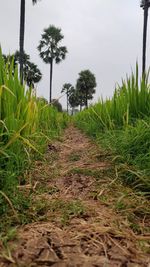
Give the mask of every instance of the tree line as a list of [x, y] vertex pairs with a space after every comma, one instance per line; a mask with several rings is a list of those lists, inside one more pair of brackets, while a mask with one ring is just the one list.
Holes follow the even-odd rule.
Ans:
[[68, 110], [69, 104], [72, 109], [72, 113], [74, 109], [74, 108], [80, 106], [80, 111], [81, 111], [83, 106], [86, 106], [84, 107], [88, 108], [88, 100], [92, 100], [93, 98], [93, 94], [95, 93], [96, 83], [96, 79], [94, 74], [89, 70], [85, 70], [80, 72], [75, 87], [71, 84], [70, 83], [66, 83], [64, 84], [61, 92], [65, 92], [67, 97], [67, 112], [68, 114]]

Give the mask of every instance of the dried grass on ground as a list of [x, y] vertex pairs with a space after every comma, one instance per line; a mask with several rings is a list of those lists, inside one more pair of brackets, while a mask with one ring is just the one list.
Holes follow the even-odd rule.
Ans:
[[89, 267], [96, 266], [101, 267], [146, 267], [150, 266], [150, 242], [149, 203], [144, 197], [123, 186], [119, 180], [117, 169], [111, 162], [111, 156], [106, 151], [102, 151], [83, 134], [78, 130], [71, 125], [65, 132], [63, 140], [57, 141], [53, 144], [49, 145], [45, 157], [45, 162], [37, 161], [28, 177], [27, 185], [18, 187], [26, 195], [32, 195], [32, 204], [29, 209], [27, 216], [31, 217], [34, 222], [18, 228], [17, 233], [13, 240], [9, 241], [5, 244], [1, 241], [1, 254], [0, 267], [31, 266], [78, 267], [82, 266]]

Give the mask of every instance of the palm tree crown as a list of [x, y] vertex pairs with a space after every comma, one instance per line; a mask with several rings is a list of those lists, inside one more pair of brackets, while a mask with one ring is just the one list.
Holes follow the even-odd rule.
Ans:
[[140, 6], [144, 9], [146, 7], [150, 7], [150, 0], [141, 0], [141, 2]]
[[44, 33], [42, 34], [42, 38], [39, 44], [38, 48], [41, 59], [42, 58], [45, 63], [50, 64], [50, 95], [49, 99], [50, 103], [52, 99], [52, 82], [53, 66], [53, 62], [58, 63], [65, 59], [67, 51], [67, 48], [64, 46], [60, 46], [60, 43], [64, 37], [61, 32], [61, 29], [56, 27], [52, 25], [51, 25], [46, 29], [44, 29]]
[[67, 98], [67, 114], [68, 112], [68, 107], [69, 101], [69, 97], [72, 91], [73, 89], [74, 91], [74, 86], [73, 88], [72, 84], [68, 83], [65, 83], [63, 86], [62, 91], [61, 89], [61, 93], [64, 93], [65, 91]]
[[[30, 56], [28, 54], [24, 53], [23, 54], [23, 71], [24, 81], [26, 82], [28, 86], [34, 88], [34, 84], [39, 82], [41, 80], [42, 76], [42, 74], [37, 65], [31, 62], [30, 60]], [[16, 51], [15, 54], [11, 55], [3, 55], [4, 61], [8, 64], [9, 70], [9, 71], [12, 70], [13, 75], [15, 72], [16, 66], [19, 65], [20, 59], [20, 52], [18, 51]], [[12, 65], [13, 62], [13, 68], [11, 67]]]
[[41, 80], [42, 76], [42, 75], [36, 64], [33, 63], [29, 61], [28, 60], [24, 67], [24, 78], [27, 83], [28, 86], [34, 88], [34, 84], [39, 82]]
[[38, 0], [32, 0], [32, 3], [35, 4], [36, 4]]
[[93, 94], [95, 93], [95, 89], [97, 85], [96, 83], [96, 79], [94, 74], [89, 70], [84, 70], [79, 73], [79, 77], [77, 81], [76, 87], [78, 92], [81, 97], [81, 98], [85, 104], [86, 107], [88, 107], [88, 100], [93, 98]]
[[65, 58], [67, 52], [67, 48], [64, 46], [59, 46], [59, 44], [64, 37], [61, 33], [61, 29], [56, 27], [52, 25], [48, 27], [50, 28], [44, 29], [44, 33], [42, 35], [42, 40], [41, 40], [39, 45], [38, 48], [41, 57], [45, 63], [49, 63], [54, 59], [56, 63], [58, 63]]

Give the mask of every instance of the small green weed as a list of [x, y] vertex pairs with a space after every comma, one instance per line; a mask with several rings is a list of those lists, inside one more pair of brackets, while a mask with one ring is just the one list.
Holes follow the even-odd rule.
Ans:
[[127, 209], [126, 208], [126, 206], [124, 202], [122, 201], [117, 201], [115, 205], [115, 209], [118, 211]]
[[48, 187], [46, 185], [44, 186], [40, 186], [38, 189], [38, 193], [40, 194], [45, 193], [49, 193], [47, 194], [52, 195], [58, 192], [59, 192], [59, 190], [56, 186], [52, 186]]
[[76, 153], [71, 153], [69, 156], [69, 161], [79, 161], [81, 157], [82, 156]]
[[147, 241], [142, 240], [138, 242], [139, 246], [144, 253], [150, 254], [150, 249], [149, 242]]
[[68, 224], [71, 218], [76, 217], [81, 217], [86, 213], [86, 209], [82, 203], [82, 202], [78, 200], [72, 201], [65, 201], [61, 199], [56, 199], [58, 200], [55, 200], [50, 203], [50, 207], [49, 207], [51, 212], [52, 212], [56, 215], [57, 212], [57, 217], [59, 217], [62, 224], [63, 225], [64, 225]]
[[7, 248], [7, 244], [8, 242], [13, 240], [16, 239], [17, 235], [17, 233], [16, 228], [9, 228], [6, 235], [0, 234], [0, 240], [5, 248], [6, 246]]

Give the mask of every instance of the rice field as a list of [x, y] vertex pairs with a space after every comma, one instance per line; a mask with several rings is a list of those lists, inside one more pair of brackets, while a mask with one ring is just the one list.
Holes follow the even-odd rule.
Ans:
[[[53, 138], [59, 137], [61, 132], [67, 125], [70, 118], [64, 113], [60, 113], [54, 108], [48, 104], [42, 98], [38, 98], [32, 88], [27, 89], [25, 84], [21, 85], [18, 76], [18, 72], [17, 67], [14, 72], [14, 63], [5, 63], [3, 59], [2, 53], [0, 50], [0, 205], [0, 214], [5, 214], [9, 200], [12, 201], [12, 205], [16, 206], [24, 203], [17, 191], [18, 178], [26, 172], [32, 165], [35, 159], [42, 158], [48, 144], [52, 143]], [[116, 166], [116, 171], [122, 179], [124, 183], [134, 187], [137, 190], [139, 190], [145, 194], [149, 194], [150, 188], [150, 89], [148, 81], [148, 75], [139, 81], [138, 66], [136, 66], [136, 73], [122, 81], [122, 85], [116, 87], [113, 97], [105, 100], [101, 99], [97, 104], [93, 105], [74, 116], [75, 124], [95, 140], [99, 144], [109, 151], [111, 151], [112, 156], [111, 160]], [[21, 181], [21, 183], [26, 183], [26, 181]]]
[[1, 50], [0, 52], [0, 194], [0, 214], [5, 212], [5, 207], [2, 205], [4, 201], [4, 197], [3, 193], [12, 198], [12, 195], [15, 191], [16, 186], [18, 183], [18, 179], [19, 175], [29, 168], [32, 163], [32, 160], [37, 157], [42, 157], [44, 151], [47, 143], [50, 143], [53, 138], [59, 136], [62, 129], [66, 126], [68, 118], [66, 114], [60, 113], [55, 109], [43, 101], [43, 99], [37, 98], [32, 88], [27, 89], [25, 85], [21, 85], [18, 76], [18, 72], [17, 67], [14, 72], [14, 66], [13, 62], [10, 64], [5, 64]]
[[88, 109], [86, 109], [76, 115], [75, 120], [77, 126], [84, 131], [107, 149], [113, 152], [114, 160], [118, 165], [119, 170], [122, 174], [122, 178], [124, 182], [131, 185], [135, 188], [147, 193], [150, 193], [150, 89], [148, 81], [148, 74], [139, 81], [138, 66], [136, 66], [136, 73], [131, 75], [131, 77], [127, 77], [126, 80], [122, 80], [122, 84], [116, 88], [113, 97], [105, 100], [101, 99], [97, 104], [93, 105]]

